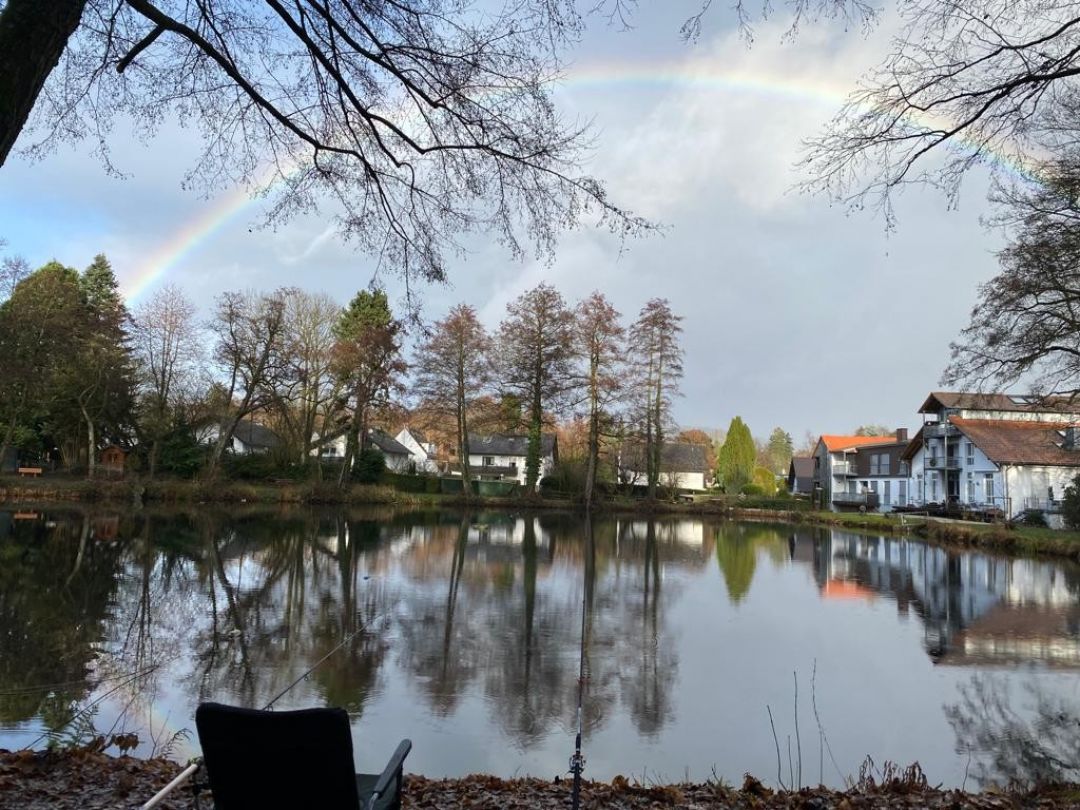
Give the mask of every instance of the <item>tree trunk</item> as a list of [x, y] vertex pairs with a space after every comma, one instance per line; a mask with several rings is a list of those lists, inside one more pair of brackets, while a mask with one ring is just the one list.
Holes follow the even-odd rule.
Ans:
[[87, 477], [92, 480], [95, 476], [96, 468], [96, 427], [93, 420], [90, 416], [85, 407], [81, 407], [82, 412], [87, 428]]
[[58, 63], [69, 40], [77, 28], [87, 0], [8, 0], [0, 15], [0, 167], [4, 164], [26, 122], [46, 80]]
[[351, 469], [362, 448], [362, 437], [365, 430], [366, 410], [357, 406], [350, 424], [342, 466], [338, 478], [338, 489], [344, 489], [351, 473]]
[[3, 439], [0, 443], [0, 464], [1, 466], [9, 450], [13, 443], [15, 428], [15, 418], [12, 417], [5, 431]]
[[160, 447], [160, 439], [156, 436], [151, 444], [148, 462], [148, 478], [153, 479], [155, 475], [156, 471]]
[[459, 357], [457, 373], [457, 425], [458, 453], [462, 474], [464, 499], [469, 500], [472, 496], [469, 450], [469, 438], [467, 422], [466, 386], [463, 356]]
[[585, 487], [585, 506], [587, 512], [591, 510], [595, 485], [599, 447], [599, 416], [598, 375], [599, 358], [595, 355], [591, 357], [589, 390], [590, 400], [590, 410]]
[[223, 424], [221, 428], [221, 432], [212, 454], [210, 458], [207, 470], [207, 475], [212, 478], [216, 473], [225, 449], [231, 442], [238, 424], [242, 417], [241, 415], [237, 415], [229, 420], [227, 427]]

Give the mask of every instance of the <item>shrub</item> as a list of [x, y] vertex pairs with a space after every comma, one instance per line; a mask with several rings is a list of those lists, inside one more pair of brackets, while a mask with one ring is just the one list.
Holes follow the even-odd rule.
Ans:
[[386, 470], [385, 458], [381, 451], [373, 448], [366, 448], [357, 455], [351, 473], [352, 479], [358, 483], [371, 484], [379, 482]]
[[1071, 484], [1065, 488], [1062, 503], [1062, 513], [1066, 526], [1071, 529], [1080, 529], [1080, 473], [1073, 480]]
[[767, 494], [761, 485], [756, 483], [750, 483], [742, 485], [740, 492], [742, 495], [749, 496], [763, 496]]
[[1024, 512], [1021, 523], [1026, 526], [1041, 527], [1049, 527], [1043, 511], [1031, 509]]
[[300, 480], [307, 476], [304, 468], [294, 463], [279, 461], [269, 454], [249, 454], [247, 455], [231, 455], [224, 458], [223, 466], [228, 476], [236, 480], [253, 481], [268, 481], [277, 479]]

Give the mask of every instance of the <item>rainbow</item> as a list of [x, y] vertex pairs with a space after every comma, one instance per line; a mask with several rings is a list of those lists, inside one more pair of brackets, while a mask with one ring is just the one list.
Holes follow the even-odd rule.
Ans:
[[[571, 67], [556, 86], [557, 90], [626, 88], [638, 93], [644, 88], [661, 92], [676, 88], [691, 88], [708, 92], [738, 93], [779, 97], [793, 102], [826, 104], [836, 109], [848, 98], [852, 87], [806, 80], [799, 76], [775, 76], [748, 69], [719, 69], [715, 61], [699, 58], [661, 62], [594, 62]], [[134, 274], [123, 283], [123, 292], [129, 303], [136, 301], [169, 273], [179, 268], [191, 253], [207, 243], [246, 208], [255, 203], [257, 197], [242, 187], [231, 190], [210, 203], [174, 233], [138, 267]], [[1038, 182], [1038, 178], [1018, 166], [1008, 156], [987, 153], [987, 162], [1026, 182]], [[274, 184], [262, 186], [267, 189], [283, 181], [279, 178]], [[919, 121], [913, 121], [911, 126], [919, 126]]]

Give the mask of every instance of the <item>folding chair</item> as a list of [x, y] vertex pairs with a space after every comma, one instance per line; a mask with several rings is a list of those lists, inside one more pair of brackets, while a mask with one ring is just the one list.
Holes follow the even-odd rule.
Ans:
[[196, 710], [196, 725], [216, 810], [316, 807], [325, 810], [399, 810], [401, 798], [403, 763], [413, 744], [407, 739], [401, 741], [381, 774], [354, 774], [352, 739], [347, 712], [339, 708], [322, 708], [280, 712], [253, 710], [205, 702]]

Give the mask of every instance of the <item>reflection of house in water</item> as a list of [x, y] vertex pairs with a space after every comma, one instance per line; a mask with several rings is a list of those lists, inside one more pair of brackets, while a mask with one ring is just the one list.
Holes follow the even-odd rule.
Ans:
[[543, 527], [540, 519], [529, 517], [489, 522], [479, 521], [469, 526], [465, 560], [483, 563], [515, 563], [522, 560], [522, 550], [526, 543], [534, 543], [541, 559], [551, 563], [554, 548], [553, 535], [549, 530]]
[[[647, 542], [651, 522], [654, 534], [653, 540], [660, 545], [669, 546], [676, 550], [681, 547], [690, 552], [690, 557], [697, 558], [701, 556], [701, 551], [705, 545], [705, 524], [699, 520], [653, 521], [638, 519], [616, 520], [616, 537], [620, 543], [629, 543], [634, 544]], [[684, 556], [677, 553], [676, 557]]]
[[791, 536], [790, 548], [793, 561], [811, 563], [823, 597], [879, 594], [894, 599], [901, 612], [913, 611], [923, 621], [925, 649], [936, 663], [958, 665], [984, 665], [1039, 661], [1049, 665], [1080, 666], [1080, 569], [1073, 564], [955, 552], [902, 538], [874, 537], [833, 530], [823, 536], [800, 532]]

